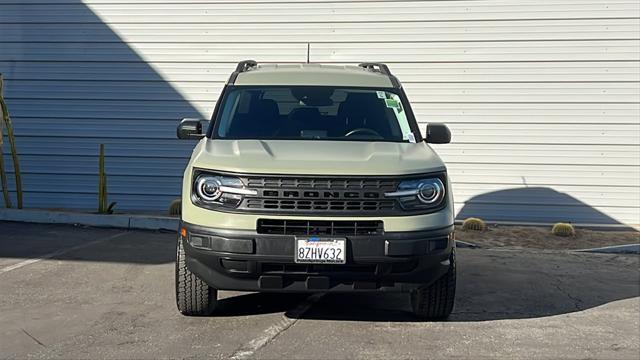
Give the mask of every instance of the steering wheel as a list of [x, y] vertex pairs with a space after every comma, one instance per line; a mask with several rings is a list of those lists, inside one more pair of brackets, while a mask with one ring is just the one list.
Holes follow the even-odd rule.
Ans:
[[359, 134], [364, 135], [372, 135], [379, 138], [383, 138], [379, 133], [372, 129], [366, 128], [357, 128], [350, 131], [343, 136], [348, 137]]

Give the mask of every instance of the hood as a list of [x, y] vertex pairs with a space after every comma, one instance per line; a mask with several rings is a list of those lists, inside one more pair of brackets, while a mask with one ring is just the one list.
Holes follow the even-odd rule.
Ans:
[[291, 140], [213, 140], [205, 138], [195, 147], [191, 165], [198, 168], [243, 173], [268, 174], [327, 175], [401, 175], [442, 171], [446, 168], [438, 155], [425, 143], [402, 143], [380, 142]]

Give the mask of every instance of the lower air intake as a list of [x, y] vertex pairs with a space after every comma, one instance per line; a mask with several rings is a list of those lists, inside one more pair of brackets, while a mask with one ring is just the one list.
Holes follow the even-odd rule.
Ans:
[[304, 220], [281, 220], [259, 219], [257, 228], [258, 234], [285, 235], [332, 235], [346, 236], [381, 235], [383, 232], [383, 225], [382, 221], [326, 221]]

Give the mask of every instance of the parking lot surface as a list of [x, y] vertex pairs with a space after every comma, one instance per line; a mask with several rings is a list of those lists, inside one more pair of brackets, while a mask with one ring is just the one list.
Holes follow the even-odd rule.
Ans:
[[447, 322], [420, 322], [411, 317], [408, 296], [400, 294], [360, 294], [292, 295], [221, 292], [220, 310], [212, 317], [183, 317], [176, 311], [174, 291], [175, 234], [166, 233], [0, 222], [0, 358], [332, 358], [587, 358], [638, 359], [640, 355], [640, 276], [638, 256], [519, 250], [458, 249], [459, 268], [457, 297], [453, 315]]

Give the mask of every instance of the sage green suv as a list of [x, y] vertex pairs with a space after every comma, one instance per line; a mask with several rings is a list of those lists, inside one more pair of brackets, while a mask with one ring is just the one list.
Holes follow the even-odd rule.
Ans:
[[453, 199], [445, 165], [427, 143], [450, 143], [451, 134], [444, 124], [429, 123], [423, 138], [402, 85], [383, 63], [365, 63], [355, 66], [327, 66], [316, 64], [261, 65], [252, 60], [239, 63], [220, 95], [211, 120], [183, 119], [176, 130], [180, 139], [199, 139], [184, 173], [182, 192], [182, 216], [177, 245], [176, 290], [178, 310], [186, 315], [204, 315], [212, 313], [216, 307], [218, 290], [274, 292], [329, 292], [398, 291], [410, 293], [414, 313], [422, 318], [443, 319], [451, 313], [454, 302], [456, 275]]

